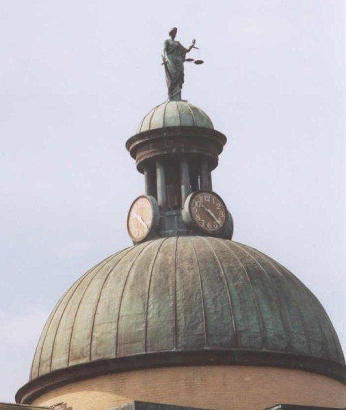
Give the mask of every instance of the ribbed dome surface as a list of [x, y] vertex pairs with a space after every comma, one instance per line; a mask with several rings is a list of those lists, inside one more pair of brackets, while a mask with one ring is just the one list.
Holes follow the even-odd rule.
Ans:
[[166, 238], [148, 242], [126, 249], [106, 259], [75, 282], [58, 303], [48, 319], [39, 341], [33, 361], [31, 379], [55, 370], [100, 359], [110, 359], [152, 352], [173, 351], [177, 352], [239, 349], [291, 353], [345, 363], [336, 333], [322, 306], [309, 290], [291, 273], [278, 263], [253, 248], [229, 240], [196, 236], [194, 237]]
[[137, 130], [137, 133], [159, 128], [175, 126], [191, 126], [208, 128], [212, 129], [214, 128], [212, 122], [205, 112], [186, 101], [168, 101], [157, 106], [143, 118]]

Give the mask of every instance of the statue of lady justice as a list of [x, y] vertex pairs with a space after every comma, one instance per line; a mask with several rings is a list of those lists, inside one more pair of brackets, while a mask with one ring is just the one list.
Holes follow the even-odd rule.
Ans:
[[167, 83], [169, 100], [174, 100], [178, 101], [181, 100], [181, 92], [184, 81], [184, 61], [193, 62], [196, 64], [202, 64], [203, 60], [185, 59], [186, 54], [190, 52], [193, 48], [198, 49], [194, 46], [197, 40], [193, 39], [192, 44], [186, 49], [180, 42], [175, 40], [177, 29], [175, 26], [169, 33], [170, 39], [167, 39], [164, 43], [164, 47], [162, 59], [163, 59], [163, 64], [165, 68], [166, 80]]

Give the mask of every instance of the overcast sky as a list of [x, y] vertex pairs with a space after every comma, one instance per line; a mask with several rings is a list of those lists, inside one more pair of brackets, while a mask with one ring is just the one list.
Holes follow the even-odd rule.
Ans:
[[63, 292], [86, 270], [110, 254], [130, 244], [126, 229], [127, 210], [133, 199], [144, 191], [144, 183], [124, 145], [146, 113], [167, 98], [160, 50], [171, 26], [178, 26], [178, 39], [187, 47], [195, 37], [200, 50], [190, 55], [205, 60], [203, 66], [187, 65], [183, 98], [207, 111], [217, 129], [227, 135], [228, 143], [220, 159], [220, 166], [213, 174], [214, 190], [223, 197], [235, 220], [235, 240], [253, 246], [275, 258], [299, 277], [317, 296], [328, 312], [345, 348], [346, 344], [345, 305], [345, 251], [346, 247], [345, 186], [345, 128], [344, 1], [322, 0], [127, 1], [105, 0], [2, 0], [0, 12], [0, 212], [1, 218], [0, 253], [0, 401], [12, 401], [15, 391], [26, 382], [37, 339], [48, 315]]

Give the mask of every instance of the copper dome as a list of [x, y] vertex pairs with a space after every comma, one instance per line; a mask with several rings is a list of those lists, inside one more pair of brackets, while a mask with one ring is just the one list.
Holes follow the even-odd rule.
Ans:
[[201, 127], [205, 128], [214, 129], [213, 123], [205, 112], [187, 101], [180, 100], [182, 101], [167, 101], [157, 106], [146, 115], [142, 120], [137, 130], [138, 133], [155, 129], [174, 126], [178, 127], [185, 126]]
[[[259, 251], [233, 241], [209, 237], [190, 236], [159, 239], [128, 248], [107, 258], [84, 275], [65, 293], [52, 312], [44, 328], [37, 347], [32, 366], [31, 379], [64, 369], [84, 368], [84, 374], [89, 374], [84, 366], [100, 363], [114, 369], [125, 360], [132, 358], [127, 366], [134, 368], [142, 366], [141, 357], [162, 357], [157, 365], [177, 364], [179, 354], [187, 353], [193, 358], [193, 352], [198, 352], [198, 361], [207, 364], [211, 359], [211, 352], [217, 353], [222, 363], [261, 364], [263, 354], [263, 366], [269, 364], [303, 368], [328, 374], [339, 378], [344, 368], [344, 358], [336, 333], [325, 311], [314, 295], [291, 273], [281, 265]], [[274, 362], [268, 360], [269, 355], [274, 358]]]

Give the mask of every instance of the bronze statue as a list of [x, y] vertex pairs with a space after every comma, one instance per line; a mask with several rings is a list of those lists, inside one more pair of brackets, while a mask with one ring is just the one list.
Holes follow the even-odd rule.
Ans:
[[196, 64], [202, 64], [203, 60], [185, 59], [186, 54], [194, 48], [197, 49], [195, 45], [196, 41], [194, 38], [192, 44], [186, 49], [180, 42], [175, 40], [177, 29], [175, 26], [169, 33], [170, 39], [167, 39], [164, 43], [164, 47], [162, 59], [163, 59], [163, 64], [165, 68], [166, 80], [167, 83], [169, 100], [174, 100], [178, 101], [181, 100], [181, 92], [184, 81], [184, 61], [193, 62]]

